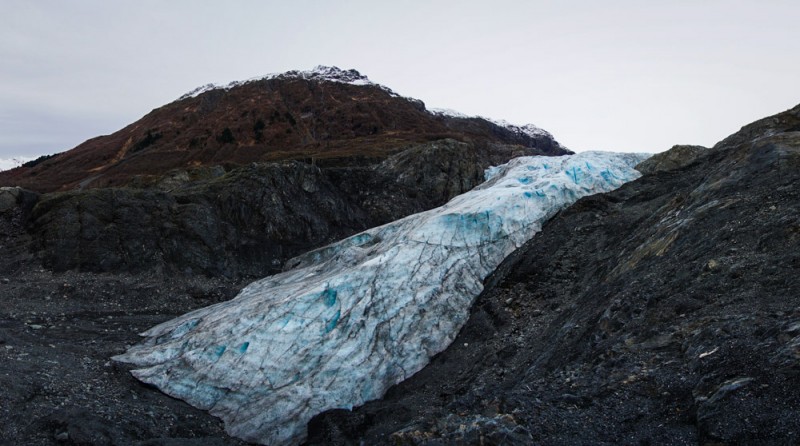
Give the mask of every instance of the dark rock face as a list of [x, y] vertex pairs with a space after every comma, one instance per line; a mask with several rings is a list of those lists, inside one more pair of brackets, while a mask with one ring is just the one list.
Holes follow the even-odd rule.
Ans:
[[0, 187], [0, 214], [5, 214], [13, 212], [18, 208], [19, 212], [28, 213], [39, 198], [39, 194], [19, 187]]
[[26, 222], [29, 220], [32, 209], [39, 198], [39, 194], [17, 187], [1, 187], [0, 192], [0, 254], [0, 281], [9, 279], [2, 276], [3, 272], [12, 272], [22, 264], [34, 258], [30, 249], [32, 242], [32, 238], [25, 229]]
[[320, 167], [300, 162], [253, 164], [221, 175], [205, 172], [194, 182], [185, 170], [163, 178], [155, 188], [107, 188], [45, 195], [34, 208], [30, 221], [30, 231], [35, 240], [34, 251], [42, 258], [44, 265], [58, 271], [77, 269], [96, 272], [160, 270], [231, 277], [261, 276], [280, 271], [284, 261], [301, 253], [372, 227], [443, 204], [451, 198], [472, 188], [483, 180], [483, 169], [493, 162], [510, 158], [513, 146], [482, 148], [452, 140], [414, 145], [376, 165], [359, 167]]
[[311, 444], [444, 444], [459, 443], [522, 444], [742, 444], [755, 443], [796, 444], [800, 439], [800, 266], [800, 131], [800, 106], [789, 111], [747, 126], [692, 163], [648, 175], [609, 194], [586, 198], [559, 214], [527, 245], [515, 253], [496, 272], [472, 310], [471, 318], [451, 347], [411, 379], [394, 387], [385, 398], [352, 411], [329, 411], [309, 423]]
[[254, 274], [280, 269], [280, 259], [306, 246], [318, 244], [347, 231], [353, 231], [365, 217], [332, 191], [333, 186], [320, 175], [319, 169], [300, 163], [285, 165], [262, 164], [240, 169], [227, 176], [173, 192], [119, 188], [110, 188], [45, 196], [36, 207], [32, 219], [32, 230], [45, 265], [58, 271], [77, 268], [92, 271], [140, 270], [166, 268], [217, 275]]

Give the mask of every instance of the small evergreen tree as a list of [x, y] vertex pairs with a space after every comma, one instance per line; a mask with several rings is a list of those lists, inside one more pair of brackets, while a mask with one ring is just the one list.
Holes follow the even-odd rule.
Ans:
[[236, 141], [233, 134], [230, 128], [226, 127], [222, 132], [217, 138], [217, 141], [222, 144], [232, 143]]
[[253, 128], [256, 141], [262, 141], [264, 136], [263, 132], [266, 127], [266, 125], [263, 119], [259, 118], [255, 123]]

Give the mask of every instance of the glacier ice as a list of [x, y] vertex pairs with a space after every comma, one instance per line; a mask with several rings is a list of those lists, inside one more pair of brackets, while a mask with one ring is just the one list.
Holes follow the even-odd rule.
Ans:
[[483, 289], [482, 281], [509, 254], [539, 231], [544, 221], [582, 196], [612, 190], [640, 175], [633, 169], [646, 155], [586, 152], [564, 157], [520, 157], [491, 170], [488, 181], [440, 207], [372, 229], [293, 259], [285, 272], [251, 283], [234, 299], [192, 312], [144, 332], [145, 340], [114, 359], [135, 364], [134, 376], [223, 419], [230, 435], [265, 444], [294, 444], [304, 440], [307, 422], [317, 413], [334, 408], [349, 408], [382, 396], [388, 388], [422, 369], [433, 355], [447, 348], [468, 318], [470, 305]]

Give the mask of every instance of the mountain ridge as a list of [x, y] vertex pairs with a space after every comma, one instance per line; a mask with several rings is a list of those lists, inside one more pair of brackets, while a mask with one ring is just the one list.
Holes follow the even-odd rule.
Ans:
[[133, 181], [149, 181], [176, 169], [221, 165], [231, 168], [253, 162], [304, 161], [327, 165], [349, 165], [355, 162], [374, 164], [411, 145], [449, 138], [487, 148], [498, 144], [516, 146], [521, 154], [570, 154], [547, 132], [526, 131], [529, 127], [505, 126], [479, 117], [456, 117], [428, 112], [423, 102], [398, 95], [388, 88], [370, 81], [355, 70], [341, 70], [335, 67], [318, 67], [310, 71], [293, 71], [220, 86], [200, 87], [170, 103], [155, 109], [137, 121], [109, 135], [92, 138], [70, 150], [0, 174], [0, 185], [25, 187], [40, 192], [45, 192], [128, 185]]

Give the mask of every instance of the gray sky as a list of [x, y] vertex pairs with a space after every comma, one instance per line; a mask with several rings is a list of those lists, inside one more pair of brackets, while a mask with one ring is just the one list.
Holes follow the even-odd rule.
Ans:
[[309, 0], [253, 1], [0, 0], [0, 157], [31, 156], [67, 150], [89, 138], [113, 132], [204, 83], [222, 83], [321, 64], [355, 69], [402, 94], [423, 100], [428, 107], [447, 108], [522, 124], [531, 122], [547, 130], [572, 150], [662, 151], [677, 143], [711, 145], [752, 120], [788, 109], [800, 102], [800, 4], [797, 0], [727, 1], [499, 1], [313, 1]]

